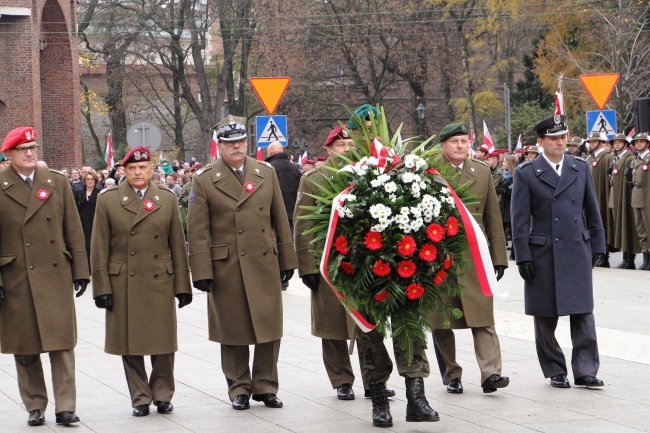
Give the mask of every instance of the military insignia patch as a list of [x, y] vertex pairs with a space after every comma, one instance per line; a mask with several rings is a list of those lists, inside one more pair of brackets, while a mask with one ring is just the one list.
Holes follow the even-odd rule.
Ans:
[[40, 189], [42, 190], [38, 190], [37, 194], [37, 198], [42, 201], [46, 200], [49, 196], [48, 191], [44, 189]]
[[154, 203], [149, 199], [148, 199], [144, 202], [144, 206], [145, 210], [150, 211], [152, 211], [154, 208]]
[[642, 168], [643, 171], [647, 171], [648, 169], [648, 165], [643, 165]]
[[244, 184], [244, 188], [247, 192], [251, 193], [255, 190], [255, 186], [253, 182], [247, 182]]
[[195, 192], [193, 191], [192, 190], [189, 196], [189, 201], [192, 202], [194, 201], [195, 197]]
[[618, 168], [614, 168], [612, 172], [614, 175], [618, 175], [619, 171]]
[[597, 161], [594, 161], [592, 164], [593, 167], [597, 167], [598, 163]]

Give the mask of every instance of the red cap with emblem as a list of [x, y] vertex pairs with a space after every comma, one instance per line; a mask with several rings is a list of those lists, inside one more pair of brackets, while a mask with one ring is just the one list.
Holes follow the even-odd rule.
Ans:
[[21, 144], [28, 143], [35, 141], [36, 137], [36, 132], [33, 127], [19, 127], [9, 132], [4, 141], [2, 147], [0, 151], [5, 152], [12, 149]]
[[127, 164], [137, 162], [151, 162], [151, 153], [147, 148], [143, 146], [139, 146], [132, 149], [126, 153], [121, 163], [124, 168]]
[[349, 136], [347, 132], [343, 127], [339, 125], [332, 130], [328, 136], [325, 142], [325, 146], [329, 146], [335, 141], [339, 139], [345, 139], [349, 138]]

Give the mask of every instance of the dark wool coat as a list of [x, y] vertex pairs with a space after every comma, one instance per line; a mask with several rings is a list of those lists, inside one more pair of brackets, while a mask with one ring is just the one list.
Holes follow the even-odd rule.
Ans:
[[298, 258], [298, 268], [300, 277], [310, 274], [319, 274], [320, 278], [318, 292], [311, 292], [311, 331], [313, 336], [329, 339], [343, 340], [352, 338], [355, 324], [330, 287], [320, 274], [319, 265], [316, 261], [310, 242], [314, 239], [315, 235], [303, 236], [303, 232], [311, 227], [314, 221], [299, 219], [300, 215], [308, 215], [308, 211], [299, 208], [303, 206], [314, 206], [316, 201], [308, 194], [318, 194], [319, 190], [316, 185], [324, 181], [324, 177], [329, 171], [321, 171], [321, 168], [316, 168], [305, 173], [300, 183], [298, 198], [294, 213], [295, 217], [294, 224], [294, 239], [295, 247]]
[[86, 188], [73, 192], [77, 209], [79, 213], [83, 230], [85, 241], [85, 246], [87, 251], [90, 251], [90, 245], [93, 223], [97, 199], [100, 189], [94, 188], [90, 196], [86, 199]]
[[[487, 240], [493, 265], [499, 265], [508, 266], [505, 238], [498, 201], [490, 169], [486, 164], [466, 157], [458, 182], [459, 185], [467, 185], [469, 189], [469, 194], [477, 196], [479, 201], [467, 206], [481, 228]], [[451, 319], [451, 329], [460, 329], [470, 327], [494, 326], [493, 297], [484, 295], [480, 287], [477, 274], [469, 251], [465, 251], [465, 259], [467, 266], [463, 270], [464, 274], [458, 282], [464, 287], [459, 299], [443, 295], [443, 300], [448, 304], [463, 311], [464, 315], [460, 320]], [[440, 315], [432, 315], [431, 323], [437, 328], [442, 328], [444, 320]]]
[[188, 234], [190, 253], [190, 263], [193, 281], [210, 279], [215, 281], [215, 290], [208, 294], [208, 320], [210, 340], [229, 345], [247, 345], [268, 342], [281, 339], [283, 330], [282, 294], [279, 271], [297, 268], [297, 261], [283, 200], [275, 171], [269, 164], [247, 157], [245, 162], [244, 187], [222, 158], [193, 176], [188, 213]]
[[67, 178], [60, 173], [43, 167], [36, 167], [31, 191], [13, 168], [9, 167], [0, 172], [0, 207], [2, 214], [0, 221], [0, 284], [7, 295], [0, 311], [0, 345], [2, 353], [27, 355], [75, 348], [77, 339], [73, 280], [89, 279], [88, 262], [81, 223]]
[[[105, 352], [118, 355], [151, 355], [171, 353], [177, 351], [177, 328], [175, 294], [191, 292], [186, 243], [181, 223], [177, 197], [172, 191], [150, 182], [143, 200], [139, 198], [130, 184], [125, 181], [115, 188], [103, 190], [98, 199], [91, 245], [91, 259], [94, 297], [107, 294], [113, 294], [113, 312], [106, 312]], [[144, 207], [149, 201], [153, 206], [150, 211]]]
[[579, 158], [565, 155], [561, 176], [557, 174], [543, 156], [516, 168], [512, 197], [513, 203], [511, 214], [513, 237], [517, 264], [532, 260], [534, 267], [534, 280], [530, 283], [525, 281], [525, 314], [551, 317], [565, 315], [591, 313], [593, 309], [592, 266], [592, 253], [605, 253], [605, 237], [592, 180], [587, 162]]
[[275, 169], [283, 199], [287, 215], [290, 221], [293, 221], [294, 207], [295, 207], [297, 194], [302, 175], [296, 166], [291, 162], [286, 154], [282, 153], [268, 157], [266, 160]]

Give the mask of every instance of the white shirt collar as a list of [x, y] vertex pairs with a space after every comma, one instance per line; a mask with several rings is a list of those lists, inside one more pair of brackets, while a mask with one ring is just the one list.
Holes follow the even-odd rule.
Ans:
[[602, 153], [605, 152], [605, 148], [604, 147], [600, 147], [594, 154], [594, 157], [596, 157]]
[[639, 158], [642, 159], [643, 159], [647, 156], [650, 151], [650, 149], [647, 149], [646, 151], [641, 154], [639, 154]]
[[[560, 176], [562, 171], [564, 159], [564, 154], [560, 162], [555, 163], [550, 161], [547, 156], [543, 153], [542, 152], [542, 157], [547, 161], [554, 171], [556, 171]], [[557, 167], [559, 164], [559, 166], [556, 170], [556, 165]]]
[[628, 149], [626, 148], [625, 148], [622, 153], [621, 153], [617, 155], [620, 159], [621, 158], [627, 153]]
[[34, 172], [33, 172], [28, 176], [26, 176], [22, 174], [18, 173], [19, 175], [22, 179], [24, 182], [29, 177], [33, 184], [34, 176]]
[[143, 189], [139, 189], [134, 187], [133, 188], [137, 196], [138, 191], [142, 191], [142, 196], [143, 198], [146, 194], [146, 192], [148, 188], [148, 185], [147, 187]]

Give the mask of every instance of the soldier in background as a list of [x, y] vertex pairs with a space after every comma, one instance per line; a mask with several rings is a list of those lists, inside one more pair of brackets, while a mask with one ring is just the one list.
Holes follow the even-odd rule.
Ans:
[[615, 154], [612, 167], [610, 184], [611, 188], [608, 205], [613, 215], [613, 238], [611, 242], [614, 248], [619, 249], [623, 252], [623, 261], [616, 267], [620, 269], [636, 269], [635, 264], [636, 253], [640, 252], [639, 240], [636, 233], [634, 217], [631, 204], [632, 187], [625, 179], [624, 172], [634, 162], [636, 155], [626, 147], [629, 143], [626, 134], [618, 133], [611, 141]]
[[582, 143], [582, 139], [578, 137], [573, 137], [572, 139], [567, 142], [567, 146], [566, 153], [570, 155], [582, 157], [581, 156], [578, 152], [579, 147]]
[[631, 166], [627, 169], [626, 176], [632, 184], [631, 204], [635, 219], [636, 231], [639, 240], [640, 248], [643, 254], [643, 264], [637, 269], [642, 270], [650, 270], [650, 254], [648, 240], [648, 231], [650, 227], [650, 175], [648, 171], [650, 166], [650, 139], [647, 133], [639, 133], [634, 136], [633, 142], [638, 154], [637, 158], [633, 162]]
[[[606, 135], [603, 133], [592, 132], [586, 139], [588, 144], [590, 154], [587, 159], [594, 184], [595, 192], [602, 223], [606, 230], [606, 238], [610, 239], [610, 233], [613, 229], [613, 215], [608, 207], [609, 198], [611, 189], [608, 172], [613, 161], [613, 155], [607, 151], [604, 145], [608, 140]], [[602, 255], [596, 265], [598, 267], [610, 268], [609, 258], [613, 245], [608, 243], [606, 254]]]
[[535, 159], [539, 156], [539, 151], [538, 146], [532, 145], [528, 146], [525, 150], [525, 160], [527, 161], [531, 161]]
[[5, 168], [9, 167], [10, 163], [8, 158], [6, 154], [4, 153], [0, 153], [0, 171], [4, 170]]

